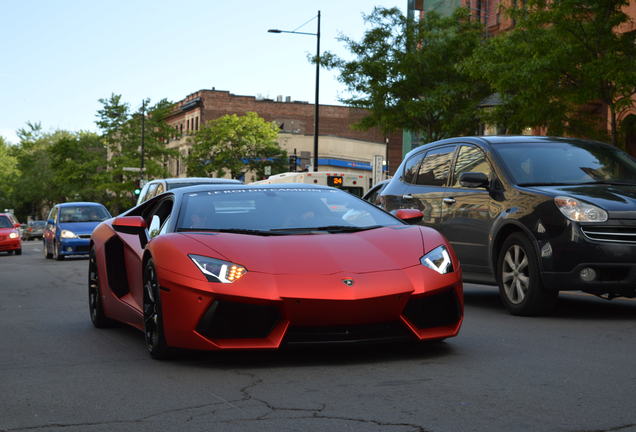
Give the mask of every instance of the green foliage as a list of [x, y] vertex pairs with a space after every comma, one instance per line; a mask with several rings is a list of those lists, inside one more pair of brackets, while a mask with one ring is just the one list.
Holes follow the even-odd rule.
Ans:
[[13, 154], [11, 146], [7, 142], [1, 135], [0, 137], [0, 179], [2, 179], [0, 182], [0, 211], [13, 206], [12, 197], [14, 185], [18, 177], [17, 160]]
[[107, 194], [102, 187], [107, 177], [105, 161], [106, 152], [100, 136], [94, 133], [86, 132], [81, 132], [61, 137], [52, 143], [48, 151], [50, 158], [50, 164], [53, 174], [49, 191], [53, 192], [50, 196], [56, 201], [67, 201], [65, 200], [103, 202], [107, 200]]
[[480, 24], [468, 19], [468, 10], [461, 8], [449, 17], [442, 17], [432, 12], [424, 19], [417, 22], [410, 21], [396, 8], [391, 9], [375, 8], [373, 12], [364, 18], [371, 27], [359, 43], [345, 36], [341, 38], [355, 58], [349, 62], [330, 53], [323, 54], [321, 62], [328, 67], [338, 69], [340, 73], [339, 80], [347, 86], [351, 96], [342, 100], [345, 104], [370, 110], [370, 114], [358, 125], [363, 128], [378, 126], [387, 132], [403, 128], [418, 132], [428, 140], [433, 140], [456, 135], [474, 133], [478, 126], [477, 113], [479, 102], [491, 92], [488, 86], [479, 79], [470, 79], [465, 68], [459, 67], [480, 44], [483, 37], [483, 29]]
[[193, 137], [193, 145], [188, 160], [188, 174], [195, 176], [218, 176], [222, 177], [229, 173], [232, 178], [240, 178], [248, 171], [255, 170], [258, 177], [264, 177], [264, 166], [272, 166], [272, 173], [287, 171], [287, 156], [285, 151], [280, 148], [276, 140], [279, 128], [274, 122], [268, 122], [253, 112], [249, 112], [242, 116], [233, 114], [224, 116], [206, 123]]
[[464, 65], [474, 79], [485, 77], [491, 86], [501, 94], [504, 103], [490, 114], [492, 119], [514, 133], [525, 127], [546, 127], [550, 135], [567, 134], [607, 139], [607, 125], [598, 119], [601, 112], [598, 102], [605, 104], [610, 108], [610, 133], [613, 144], [617, 143], [617, 116], [635, 106], [632, 96], [636, 94], [636, 54], [635, 33], [616, 33], [617, 27], [630, 19], [621, 9], [628, 4], [628, 0], [528, 0], [526, 9], [512, 9], [508, 11], [516, 23], [515, 29], [494, 38], [478, 50]]
[[96, 123], [102, 131], [103, 145], [106, 149], [104, 163], [108, 170], [101, 187], [108, 192], [106, 202], [113, 213], [117, 213], [126, 209], [133, 205], [136, 198], [134, 192], [141, 178], [141, 173], [128, 171], [124, 168], [141, 168], [142, 119], [143, 125], [144, 158], [144, 178], [159, 178], [166, 177], [168, 173], [164, 163], [168, 157], [176, 155], [176, 151], [165, 148], [165, 143], [172, 133], [172, 129], [165, 123], [166, 116], [171, 112], [173, 104], [164, 99], [153, 105], [149, 105], [149, 100], [145, 100], [140, 108], [132, 114], [128, 104], [122, 102], [120, 95], [113, 94], [107, 99], [100, 99], [103, 108], [98, 111]]

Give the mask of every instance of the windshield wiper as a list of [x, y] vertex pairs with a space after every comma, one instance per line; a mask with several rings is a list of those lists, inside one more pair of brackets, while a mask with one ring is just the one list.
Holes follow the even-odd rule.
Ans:
[[293, 232], [297, 232], [326, 231], [332, 233], [358, 232], [361, 231], [374, 229], [383, 227], [383, 225], [377, 225], [360, 227], [345, 225], [331, 225], [327, 226], [309, 227], [287, 228], [281, 228], [273, 230], [274, 231], [287, 232], [285, 233]]
[[264, 235], [262, 236], [271, 235], [281, 235], [274, 231], [268, 230], [245, 229], [233, 228], [179, 228], [175, 231], [180, 232], [190, 232], [194, 233], [199, 232], [208, 232], [231, 233], [243, 234], [258, 235]]

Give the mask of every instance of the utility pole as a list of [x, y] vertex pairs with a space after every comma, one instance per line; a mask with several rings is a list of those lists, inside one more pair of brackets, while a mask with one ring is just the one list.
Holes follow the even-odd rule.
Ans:
[[145, 110], [146, 98], [142, 102], [142, 106], [141, 111], [142, 115], [141, 120], [141, 136], [140, 159], [141, 157], [140, 164], [140, 187], [144, 186], [143, 185], [144, 173], [144, 160], [145, 128]]

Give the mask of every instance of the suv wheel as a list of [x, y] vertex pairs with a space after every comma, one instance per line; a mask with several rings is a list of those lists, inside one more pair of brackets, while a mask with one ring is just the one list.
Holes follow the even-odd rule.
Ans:
[[540, 275], [538, 258], [533, 245], [527, 237], [520, 233], [514, 233], [505, 240], [498, 256], [497, 269], [497, 277], [501, 299], [508, 310], [511, 314], [528, 316], [545, 314], [554, 309], [558, 296], [558, 291], [544, 286]]

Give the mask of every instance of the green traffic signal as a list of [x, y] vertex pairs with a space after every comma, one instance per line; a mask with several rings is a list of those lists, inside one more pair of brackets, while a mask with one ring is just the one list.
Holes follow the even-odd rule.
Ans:
[[141, 191], [141, 190], [142, 189], [138, 188], [134, 190], [134, 194], [137, 195], [139, 195]]

